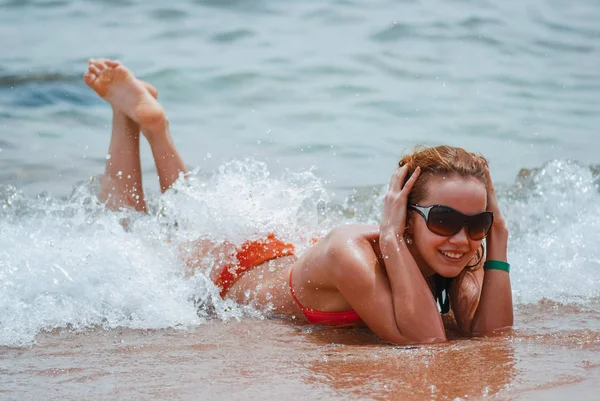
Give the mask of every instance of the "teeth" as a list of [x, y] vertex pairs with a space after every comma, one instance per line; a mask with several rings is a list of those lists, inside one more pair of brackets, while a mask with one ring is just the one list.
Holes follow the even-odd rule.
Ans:
[[446, 256], [453, 259], [461, 259], [464, 254], [461, 253], [449, 252], [442, 251], [441, 253]]

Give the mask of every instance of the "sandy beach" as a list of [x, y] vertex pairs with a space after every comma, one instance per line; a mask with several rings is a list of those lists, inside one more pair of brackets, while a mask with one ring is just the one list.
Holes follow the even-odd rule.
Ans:
[[214, 321], [195, 328], [176, 330], [99, 329], [78, 333], [63, 330], [39, 335], [35, 346], [23, 348], [0, 348], [1, 397], [8, 400], [43, 399], [77, 400], [142, 399], [189, 399], [218, 400], [229, 399], [266, 400], [290, 399], [357, 400], [453, 400], [457, 399], [526, 400], [559, 400], [569, 396], [581, 400], [594, 400], [600, 379], [600, 316], [597, 303], [585, 308], [550, 304], [517, 308], [518, 327], [510, 333], [491, 338], [454, 338], [446, 344], [432, 346], [402, 347], [379, 343], [366, 329], [335, 329], [312, 326], [298, 326], [279, 320]]
[[[75, 1], [0, 0], [0, 305], [0, 400], [113, 400], [117, 399], [246, 400], [597, 400], [600, 381], [600, 143], [597, 132], [600, 125], [600, 5], [596, 2], [358, 1], [348, 0], [287, 2], [191, 0], [168, 3], [156, 0]], [[380, 223], [383, 194], [400, 157], [418, 145], [455, 145], [486, 156], [509, 229], [508, 257], [515, 312], [515, 329], [496, 337], [471, 339], [452, 336], [448, 344], [402, 348], [381, 343], [366, 329], [332, 329], [267, 318], [267, 314], [224, 301], [204, 273], [185, 279], [183, 262], [175, 256], [174, 241], [207, 238], [240, 244], [258, 233], [274, 232], [302, 247], [306, 239], [346, 223]], [[193, 173], [176, 190], [160, 195], [152, 154], [144, 139], [141, 146], [142, 175], [150, 214], [108, 213], [97, 203], [98, 175], [105, 171], [112, 109], [81, 80], [90, 57], [121, 59], [138, 77], [155, 85], [169, 118], [173, 139]]]

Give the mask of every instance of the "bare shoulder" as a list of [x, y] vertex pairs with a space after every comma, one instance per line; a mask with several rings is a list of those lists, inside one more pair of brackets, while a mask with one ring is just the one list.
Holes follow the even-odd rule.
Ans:
[[379, 228], [377, 225], [359, 224], [351, 224], [337, 227], [328, 233], [324, 240], [335, 244], [343, 243], [349, 241], [356, 241], [367, 240], [378, 241], [379, 235]]
[[321, 292], [326, 288], [338, 288], [349, 280], [356, 282], [360, 282], [365, 274], [378, 266], [378, 259], [374, 248], [378, 248], [377, 243], [379, 235], [378, 227], [373, 225], [344, 225], [334, 229], [303, 254], [297, 262], [298, 268], [294, 268], [296, 281], [304, 283], [305, 290], [309, 290], [313, 286], [318, 286]]
[[342, 277], [347, 278], [349, 274], [362, 276], [364, 274], [370, 274], [379, 264], [376, 249], [378, 249], [379, 231], [379, 227], [375, 225], [347, 225], [336, 228], [329, 233], [324, 240], [325, 249], [323, 250], [328, 261], [328, 274], [334, 283]]

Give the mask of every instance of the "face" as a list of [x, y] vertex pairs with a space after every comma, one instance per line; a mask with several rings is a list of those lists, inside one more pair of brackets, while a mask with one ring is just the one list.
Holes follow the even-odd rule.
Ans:
[[[427, 226], [424, 218], [418, 213], [410, 210], [407, 233], [412, 236], [413, 240], [411, 251], [421, 270], [426, 276], [436, 273], [446, 277], [456, 277], [471, 260], [481, 245], [482, 240], [472, 240], [467, 233], [467, 227], [463, 227], [458, 233], [450, 237], [441, 236], [430, 231]], [[466, 178], [450, 175], [432, 177], [428, 184], [428, 196], [419, 202], [419, 206], [443, 205], [448, 206], [464, 214], [469, 215], [480, 213], [486, 210], [487, 200], [487, 192], [484, 184], [474, 178]]]

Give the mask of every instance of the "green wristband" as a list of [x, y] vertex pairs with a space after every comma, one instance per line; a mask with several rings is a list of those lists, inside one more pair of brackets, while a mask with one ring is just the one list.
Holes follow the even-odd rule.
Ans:
[[494, 260], [487, 260], [484, 264], [484, 270], [500, 270], [504, 271], [508, 273], [510, 272], [510, 264], [506, 262], [502, 261]]

